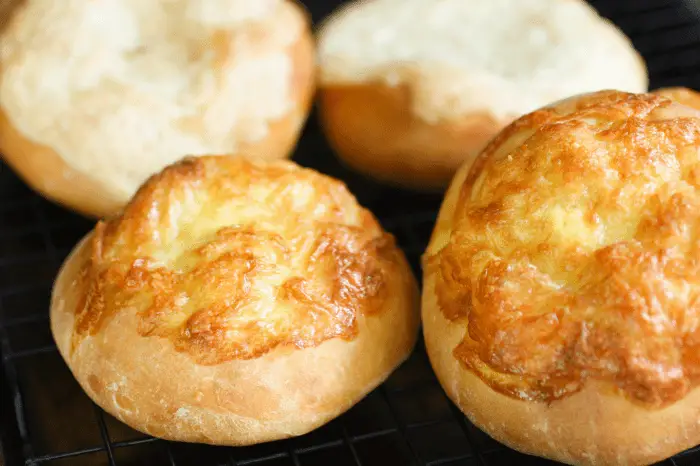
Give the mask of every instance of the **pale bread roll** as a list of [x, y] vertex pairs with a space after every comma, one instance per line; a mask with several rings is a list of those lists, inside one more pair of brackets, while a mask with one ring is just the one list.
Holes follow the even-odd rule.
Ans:
[[27, 183], [48, 198], [91, 216], [116, 215], [147, 177], [186, 155], [238, 153], [263, 159], [278, 159], [290, 156], [308, 112], [313, 90], [314, 54], [308, 17], [296, 2], [285, 0], [177, 0], [166, 2], [155, 0], [70, 0], [52, 1], [28, 0], [18, 6], [0, 38], [0, 153]]
[[497, 132], [515, 118], [551, 102], [580, 93], [608, 89], [642, 92], [647, 90], [647, 76], [645, 64], [624, 35], [583, 0], [362, 0], [343, 7], [330, 17], [320, 30], [318, 50], [321, 121], [332, 144], [343, 161], [362, 172], [383, 181], [419, 189], [440, 189], [445, 187], [460, 164], [474, 157]]
[[602, 92], [572, 98], [523, 117], [502, 131], [473, 164], [463, 164], [448, 190], [423, 262], [424, 278], [422, 313], [426, 348], [436, 374], [448, 395], [478, 427], [505, 444], [520, 451], [578, 465], [648, 465], [700, 443], [700, 357], [700, 241], [700, 218], [700, 112], [655, 95]]
[[246, 445], [304, 434], [343, 413], [386, 378], [409, 354], [417, 338], [419, 321], [417, 284], [403, 254], [370, 213], [359, 205], [342, 183], [288, 162], [265, 162], [222, 156], [183, 160], [150, 179], [118, 217], [102, 223], [77, 245], [63, 266], [54, 287], [51, 306], [51, 328], [60, 352], [85, 392], [106, 411], [137, 430], [165, 439], [226, 445]]

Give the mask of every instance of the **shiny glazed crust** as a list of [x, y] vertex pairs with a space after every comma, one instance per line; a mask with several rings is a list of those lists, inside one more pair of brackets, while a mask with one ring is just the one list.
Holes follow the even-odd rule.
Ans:
[[105, 410], [136, 429], [165, 439], [228, 445], [244, 445], [304, 434], [344, 412], [380, 383], [411, 352], [418, 329], [417, 286], [405, 258], [371, 215], [359, 206], [341, 183], [287, 162], [255, 162], [250, 159], [224, 156], [188, 159], [170, 167], [144, 185], [120, 217], [99, 225], [74, 250], [60, 271], [52, 296], [51, 325], [59, 350], [86, 393]]
[[604, 92], [572, 98], [523, 117], [504, 130], [473, 163], [462, 166], [446, 195], [424, 262], [423, 323], [427, 351], [440, 382], [450, 396], [475, 424], [497, 439], [519, 450], [573, 464], [612, 465], [646, 465], [700, 443], [697, 332], [696, 300], [700, 290], [694, 271], [700, 254], [695, 239], [700, 139], [700, 113], [659, 96]]
[[[105, 175], [123, 169], [111, 167], [108, 159], [100, 166], [98, 178], [94, 168], [86, 169], [79, 163], [73, 163], [69, 154], [59, 154], [57, 148], [39, 142], [20, 130], [0, 98], [0, 154], [25, 182], [45, 197], [66, 207], [91, 217], [104, 218], [118, 214], [133, 194], [134, 188], [126, 190], [105, 180]], [[299, 28], [301, 32], [295, 42], [286, 47], [286, 53], [290, 58], [292, 65], [289, 81], [289, 109], [284, 115], [266, 121], [265, 137], [238, 135], [234, 146], [228, 147], [224, 152], [235, 150], [235, 154], [263, 159], [282, 159], [291, 156], [309, 112], [314, 90], [314, 45], [306, 12], [295, 2], [284, 0], [290, 10], [284, 14], [296, 24], [289, 24], [289, 30]], [[145, 161], [133, 154], [119, 154], [126, 157], [133, 155], [128, 170], [143, 179], [152, 173], [150, 166], [157, 166], [160, 170], [168, 161], [153, 160]], [[175, 126], [182, 125], [182, 136], [190, 132], [206, 138], [207, 132], [204, 123], [193, 117], [189, 123], [174, 122]], [[0, 83], [3, 79], [2, 64], [0, 60]], [[128, 136], [138, 143], [140, 135]], [[217, 41], [212, 41], [209, 46], [217, 48]], [[113, 144], [108, 140], [104, 140], [105, 145]], [[124, 133], [114, 137], [127, 137]], [[232, 133], [241, 129], [231, 128]], [[201, 154], [187, 153], [180, 156]], [[92, 131], [86, 127], [79, 130]], [[17, 17], [22, 9], [18, 8]], [[215, 95], [216, 100], [223, 98]], [[188, 109], [191, 113], [197, 109]], [[212, 73], [219, 72], [213, 68]], [[107, 114], [100, 117], [108, 118]]]
[[368, 84], [327, 85], [319, 89], [321, 122], [331, 145], [343, 161], [351, 167], [381, 181], [418, 190], [439, 191], [446, 187], [455, 172], [464, 161], [472, 159], [509, 120], [500, 121], [486, 112], [473, 114], [453, 121], [432, 123], [423, 120], [411, 112], [410, 92], [406, 86], [391, 87], [379, 82]]

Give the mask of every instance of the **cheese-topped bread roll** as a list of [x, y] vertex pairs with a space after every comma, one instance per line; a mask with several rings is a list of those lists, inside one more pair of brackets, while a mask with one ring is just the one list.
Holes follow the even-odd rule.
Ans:
[[499, 441], [524, 452], [580, 465], [647, 465], [700, 443], [700, 215], [700, 112], [657, 95], [607, 91], [575, 97], [524, 116], [505, 129], [471, 165], [465, 163], [449, 188], [424, 260], [423, 324], [427, 350], [436, 374], [447, 393], [475, 424]]
[[498, 131], [515, 118], [549, 103], [576, 94], [607, 89], [642, 92], [647, 90], [647, 68], [626, 37], [582, 0], [362, 0], [343, 7], [328, 19], [320, 31], [319, 44], [321, 119], [327, 135], [342, 160], [358, 170], [383, 181], [420, 189], [444, 189], [461, 163], [474, 157]]
[[370, 213], [359, 205], [342, 183], [288, 162], [265, 162], [224, 156], [185, 159], [148, 180], [120, 216], [100, 224], [78, 244], [63, 266], [54, 287], [51, 308], [51, 328], [61, 354], [85, 392], [105, 410], [137, 430], [166, 439], [229, 445], [245, 445], [303, 434], [337, 417], [377, 386], [409, 355], [416, 339], [419, 322], [417, 285], [403, 254]]
[[0, 38], [0, 154], [33, 187], [48, 198], [91, 216], [108, 216], [118, 213], [138, 188], [152, 174], [187, 155], [236, 153], [264, 159], [284, 158], [290, 154], [307, 115], [312, 93], [314, 54], [307, 15], [295, 2], [287, 0], [172, 0], [65, 0], [57, 1], [27, 0], [16, 11]]

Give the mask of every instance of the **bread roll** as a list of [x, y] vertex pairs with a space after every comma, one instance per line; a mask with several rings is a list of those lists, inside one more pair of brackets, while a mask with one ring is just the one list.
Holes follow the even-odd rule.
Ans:
[[522, 117], [504, 130], [471, 165], [463, 165], [449, 188], [424, 259], [423, 326], [427, 351], [434, 370], [448, 395], [475, 424], [497, 440], [523, 452], [578, 465], [647, 465], [700, 443], [700, 241], [700, 112], [660, 96], [607, 91], [579, 96]]
[[290, 155], [307, 115], [312, 93], [314, 54], [307, 15], [295, 2], [287, 0], [176, 0], [165, 2], [154, 0], [63, 0], [54, 2], [27, 0], [16, 12], [0, 38], [0, 152], [21, 177], [44, 196], [90, 216], [108, 216], [117, 214], [147, 177], [186, 155], [235, 153], [263, 159], [279, 159]]
[[576, 94], [610, 88], [636, 92], [647, 91], [647, 68], [626, 37], [582, 0], [363, 0], [346, 5], [330, 17], [319, 32], [319, 86], [321, 117], [327, 136], [342, 160], [355, 169], [385, 182], [425, 190], [444, 189], [461, 163], [474, 157], [497, 132], [515, 118], [551, 102]]
[[303, 434], [335, 418], [376, 387], [408, 356], [416, 340], [419, 322], [417, 284], [403, 255], [369, 212], [360, 206], [342, 183], [287, 162], [264, 162], [226, 156], [183, 160], [148, 180], [118, 218], [101, 223], [76, 247], [62, 267], [54, 287], [51, 305], [51, 329], [61, 354], [85, 392], [105, 410], [138, 431], [170, 440], [228, 445], [245, 445]]

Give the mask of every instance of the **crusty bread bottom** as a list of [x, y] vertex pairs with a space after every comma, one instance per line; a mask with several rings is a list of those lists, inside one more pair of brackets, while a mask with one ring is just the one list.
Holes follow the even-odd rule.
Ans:
[[[128, 195], [94, 181], [89, 174], [81, 172], [68, 165], [53, 148], [31, 141], [16, 128], [0, 106], [0, 154], [4, 159], [28, 185], [50, 200], [90, 217], [102, 218], [116, 215], [129, 200], [132, 193]], [[287, 158], [291, 155], [309, 112], [314, 90], [314, 50], [313, 37], [306, 31], [290, 49], [294, 70], [291, 87], [295, 105], [287, 115], [280, 119], [269, 123], [268, 136], [259, 141], [242, 145], [236, 150], [235, 155], [244, 155], [268, 160]], [[197, 154], [182, 154], [183, 156]]]
[[[634, 404], [616, 392], [612, 385], [590, 380], [581, 391], [569, 397], [550, 403], [526, 401], [512, 398], [495, 391], [472, 372], [464, 368], [452, 353], [465, 335], [466, 327], [463, 322], [453, 323], [445, 318], [438, 304], [435, 290], [436, 272], [425, 269], [422, 301], [422, 320], [426, 348], [433, 368], [442, 386], [450, 398], [474, 424], [497, 440], [521, 452], [553, 459], [567, 464], [621, 466], [647, 465], [663, 459], [700, 443], [700, 389], [693, 390], [681, 401], [660, 410], [650, 410]], [[443, 246], [448, 239], [460, 189], [469, 171], [466, 165], [459, 170], [445, 198], [431, 242], [431, 248]]]
[[391, 87], [381, 83], [324, 85], [320, 89], [320, 116], [322, 125], [331, 145], [345, 163], [358, 171], [384, 182], [420, 190], [435, 191], [443, 190], [462, 163], [475, 157], [480, 151], [509, 121], [497, 121], [487, 113], [477, 113], [466, 116], [457, 121], [442, 122], [431, 124], [414, 115], [411, 106], [411, 96], [407, 86]]
[[4, 111], [0, 110], [0, 155], [9, 166], [30, 186], [48, 199], [88, 216], [102, 217], [118, 211], [124, 203], [123, 199], [85, 174], [72, 169], [53, 149], [29, 140], [12, 125]]
[[303, 349], [280, 347], [263, 356], [247, 360], [233, 360], [215, 365], [197, 365], [186, 352], [178, 352], [167, 338], [141, 336], [137, 331], [139, 319], [135, 311], [125, 309], [106, 322], [98, 332], [83, 339], [73, 348], [75, 308], [83, 295], [77, 282], [80, 269], [91, 254], [89, 236], [79, 244], [66, 261], [56, 281], [51, 303], [51, 328], [59, 350], [78, 382], [89, 396], [106, 411], [133, 428], [151, 435], [170, 440], [234, 446], [255, 444], [304, 434], [326, 423], [351, 407], [388, 377], [393, 370], [408, 357], [416, 341], [419, 323], [417, 286], [406, 261], [402, 260], [403, 273], [392, 281], [385, 309], [378, 315], [358, 318], [358, 336], [352, 340], [331, 339], [316, 347]]
[[453, 355], [453, 350], [464, 337], [464, 325], [449, 322], [438, 308], [434, 288], [435, 279], [430, 277], [425, 280], [422, 317], [426, 348], [432, 365], [441, 384], [450, 398], [475, 425], [505, 445], [525, 453], [540, 456], [575, 465], [628, 466], [652, 464], [700, 443], [700, 389], [695, 389], [680, 402], [660, 410], [650, 410], [636, 405], [616, 393], [610, 385], [590, 381], [582, 391], [551, 404], [518, 400], [496, 392], [471, 371], [465, 369]]

